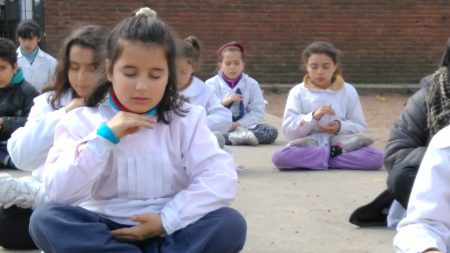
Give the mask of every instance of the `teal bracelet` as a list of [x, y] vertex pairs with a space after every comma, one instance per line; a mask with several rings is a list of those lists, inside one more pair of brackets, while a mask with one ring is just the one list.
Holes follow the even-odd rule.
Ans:
[[112, 130], [106, 123], [102, 123], [97, 130], [97, 134], [102, 137], [111, 142], [115, 144], [117, 144], [121, 141], [119, 139]]

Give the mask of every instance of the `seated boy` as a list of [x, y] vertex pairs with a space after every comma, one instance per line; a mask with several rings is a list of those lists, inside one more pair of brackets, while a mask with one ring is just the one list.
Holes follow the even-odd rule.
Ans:
[[0, 168], [15, 168], [9, 157], [6, 146], [7, 141], [15, 130], [25, 124], [28, 115], [33, 104], [33, 99], [40, 94], [32, 85], [25, 81], [22, 69], [18, 67], [16, 49], [15, 44], [10, 40], [4, 38], [0, 38]]

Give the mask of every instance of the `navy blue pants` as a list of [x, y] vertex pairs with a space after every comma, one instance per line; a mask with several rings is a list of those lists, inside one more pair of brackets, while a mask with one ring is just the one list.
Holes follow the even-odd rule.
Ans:
[[30, 234], [37, 246], [46, 253], [63, 252], [67, 253], [74, 252], [106, 252], [110, 253], [117, 252], [176, 253], [236, 253], [243, 249], [246, 238], [246, 222], [240, 213], [230, 208], [222, 208], [208, 214], [196, 222], [170, 235], [163, 237], [157, 237], [141, 241], [125, 242], [116, 240], [111, 234], [111, 230], [130, 226], [117, 223], [80, 207], [55, 204], [44, 204], [33, 212], [30, 223]]
[[0, 163], [2, 163], [5, 158], [9, 155], [7, 150], [7, 146], [6, 142], [0, 142]]

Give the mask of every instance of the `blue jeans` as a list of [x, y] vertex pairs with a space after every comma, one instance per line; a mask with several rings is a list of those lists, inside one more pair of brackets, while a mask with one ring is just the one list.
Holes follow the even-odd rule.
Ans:
[[57, 252], [63, 252], [67, 253], [74, 252], [122, 252], [175, 253], [236, 253], [243, 249], [246, 238], [246, 222], [240, 213], [233, 209], [224, 207], [208, 214], [196, 222], [170, 235], [163, 237], [157, 237], [141, 241], [118, 241], [111, 235], [111, 230], [130, 226], [117, 223], [80, 207], [57, 204], [44, 204], [33, 212], [30, 223], [30, 234], [37, 246], [46, 253]]

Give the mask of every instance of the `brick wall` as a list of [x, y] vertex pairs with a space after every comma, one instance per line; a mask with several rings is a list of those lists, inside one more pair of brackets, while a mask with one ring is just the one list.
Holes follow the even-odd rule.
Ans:
[[125, 1], [73, 0], [45, 0], [47, 48], [52, 54], [56, 53], [61, 42], [72, 26], [80, 22], [99, 24], [112, 27], [132, 10], [142, 6], [148, 6], [158, 11], [158, 16], [174, 28], [181, 37], [194, 34], [202, 41], [204, 46], [203, 55], [204, 61], [198, 76], [205, 79], [216, 73], [216, 49], [225, 42], [232, 40], [240, 40], [244, 45], [247, 53], [246, 72], [264, 84], [271, 83], [291, 84], [299, 82], [304, 73], [299, 70], [301, 52], [306, 45], [316, 40], [330, 41], [343, 52], [342, 64], [345, 80], [354, 83], [417, 83], [422, 76], [434, 71], [438, 64], [446, 41], [450, 34], [450, 1], [446, 0], [423, 1], [415, 0], [380, 0], [376, 1], [366, 0], [231, 0], [224, 1], [214, 0], [171, 0], [145, 1], [129, 0]]

